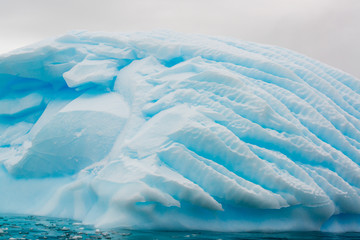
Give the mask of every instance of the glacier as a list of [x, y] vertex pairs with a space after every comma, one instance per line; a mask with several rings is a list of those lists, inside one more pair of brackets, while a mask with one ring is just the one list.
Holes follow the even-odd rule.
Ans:
[[75, 31], [62, 36], [43, 41], [0, 56], [0, 213], [29, 214], [70, 218], [99, 226], [151, 229], [233, 231], [360, 231], [360, 81], [352, 76], [315, 60], [283, 48], [220, 37], [183, 34], [166, 31], [123, 33], [111, 33]]

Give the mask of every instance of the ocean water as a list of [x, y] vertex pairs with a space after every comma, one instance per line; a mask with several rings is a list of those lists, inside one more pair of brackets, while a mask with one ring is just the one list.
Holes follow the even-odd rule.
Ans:
[[198, 240], [202, 239], [231, 240], [239, 239], [258, 240], [263, 239], [267, 240], [284, 239], [294, 240], [321, 239], [332, 239], [336, 240], [349, 239], [360, 239], [360, 233], [335, 233], [313, 232], [292, 232], [270, 233], [259, 232], [241, 233], [227, 233], [215, 232], [193, 231], [144, 231], [124, 229], [97, 229], [92, 226], [82, 224], [79, 222], [69, 219], [52, 218], [35, 216], [9, 215], [0, 216], [0, 239], [89, 239], [118, 239], [139, 240], [156, 239], [160, 240], [171, 239], [191, 239]]

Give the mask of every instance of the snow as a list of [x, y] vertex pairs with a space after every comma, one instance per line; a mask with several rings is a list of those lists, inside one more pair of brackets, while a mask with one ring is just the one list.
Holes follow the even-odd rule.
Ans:
[[72, 218], [98, 226], [128, 227], [138, 229], [188, 229], [230, 231], [315, 231], [360, 231], [360, 81], [346, 73], [294, 52], [282, 48], [223, 38], [181, 34], [164, 31], [144, 33], [92, 33], [81, 31], [45, 41], [0, 56], [0, 213], [17, 213]]

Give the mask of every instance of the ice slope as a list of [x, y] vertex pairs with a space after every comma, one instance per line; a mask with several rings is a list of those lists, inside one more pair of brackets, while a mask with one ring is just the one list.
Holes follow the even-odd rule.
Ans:
[[224, 231], [291, 230], [360, 231], [360, 81], [345, 73], [299, 54], [282, 48], [229, 39], [158, 31], [160, 32], [122, 34], [75, 32], [49, 40], [0, 56], [0, 212], [46, 215], [79, 219], [91, 224], [146, 229], [195, 229]]

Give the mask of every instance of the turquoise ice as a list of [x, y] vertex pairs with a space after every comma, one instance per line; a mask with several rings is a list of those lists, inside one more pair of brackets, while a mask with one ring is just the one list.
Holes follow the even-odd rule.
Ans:
[[0, 56], [0, 213], [18, 213], [71, 218], [100, 226], [118, 226], [139, 229], [191, 229], [225, 231], [241, 231], [264, 230], [284, 231], [293, 230], [360, 231], [360, 81], [346, 73], [294, 52], [282, 48], [223, 38], [160, 31], [147, 33], [124, 33], [120, 34], [76, 32], [35, 44]]

